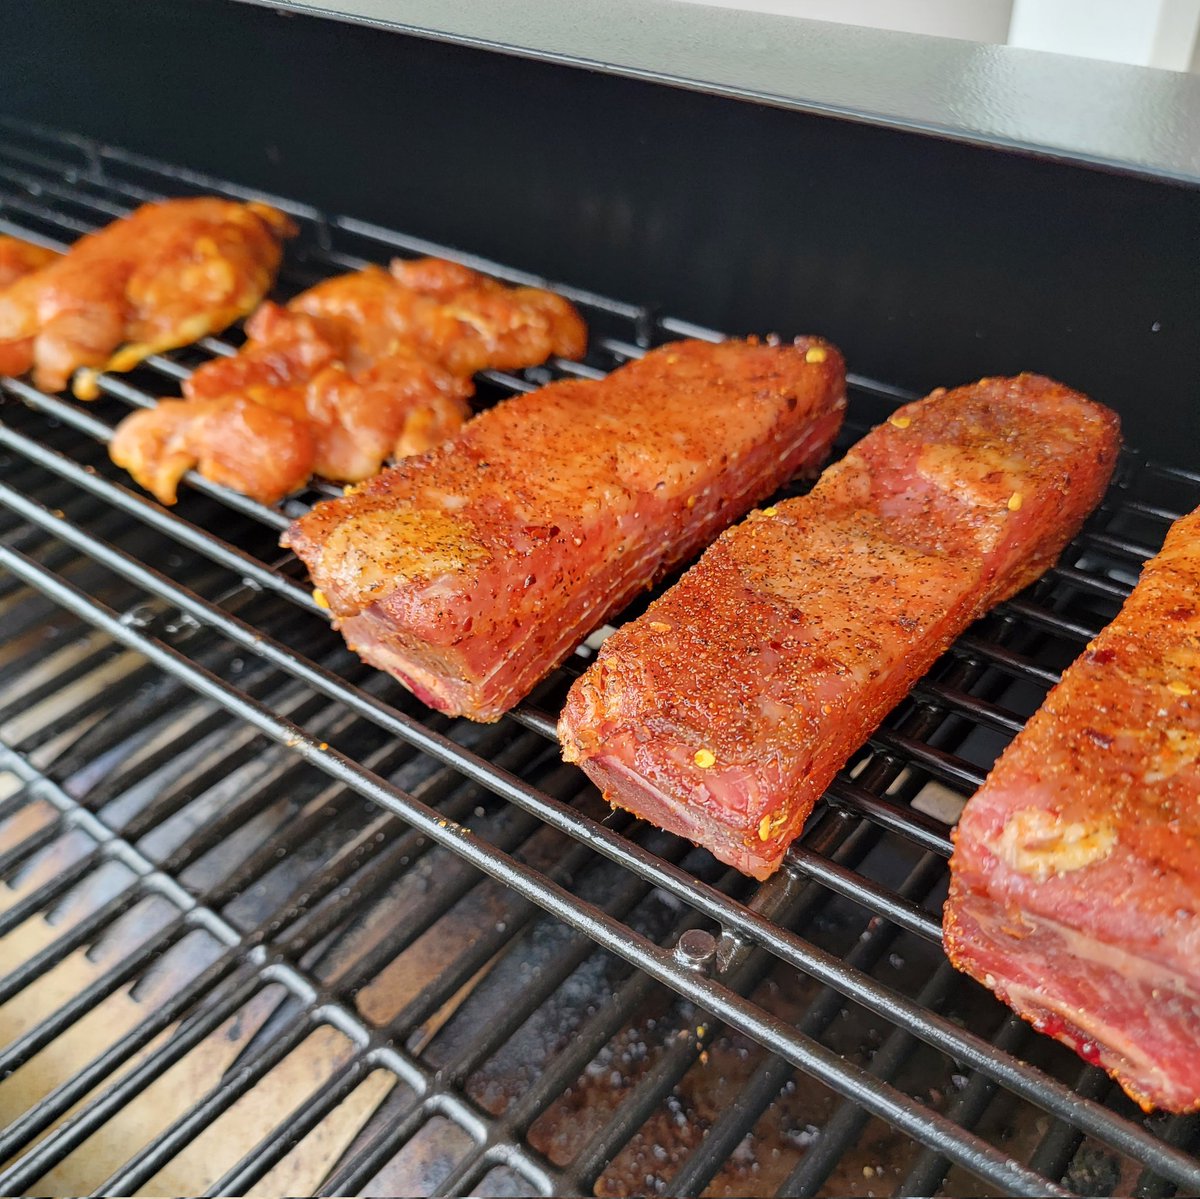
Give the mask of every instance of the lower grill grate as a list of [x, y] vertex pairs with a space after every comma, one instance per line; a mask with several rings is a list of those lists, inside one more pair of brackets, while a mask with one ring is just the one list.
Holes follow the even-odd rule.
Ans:
[[[1125, 454], [1109, 496], [1055, 570], [970, 630], [849, 764], [775, 879], [755, 885], [689, 845], [605, 808], [580, 773], [561, 764], [552, 732], [557, 706], [588, 647], [507, 720], [488, 729], [431, 715], [389, 679], [360, 665], [328, 627], [277, 533], [319, 490], [270, 510], [200, 479], [169, 512], [128, 487], [103, 447], [127, 408], [173, 392], [192, 365], [236, 347], [234, 333], [102, 380], [102, 399], [83, 406], [4, 379], [0, 427], [0, 928], [9, 970], [0, 983], [0, 1189], [5, 1193], [931, 1194], [1200, 1192], [1197, 1119], [1142, 1116], [1103, 1074], [1029, 1028], [944, 961], [939, 941], [951, 823], [993, 759], [1070, 660], [1114, 613], [1172, 519], [1200, 503], [1200, 476]], [[74, 137], [0, 125], [0, 230], [60, 244], [148, 199], [198, 191], [246, 194], [228, 185]], [[482, 380], [483, 402], [569, 374], [595, 376], [671, 336], [715, 334], [568, 287], [594, 330], [589, 360]], [[397, 253], [464, 255], [271, 197], [304, 227], [279, 292]], [[907, 395], [854, 378], [846, 443]]]

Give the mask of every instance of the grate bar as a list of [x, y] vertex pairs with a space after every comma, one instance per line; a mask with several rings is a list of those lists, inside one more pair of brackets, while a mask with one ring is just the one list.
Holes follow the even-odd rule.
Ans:
[[[818, 978], [851, 990], [859, 1001], [895, 1021], [903, 1023], [932, 1044], [970, 1062], [1028, 1100], [1054, 1113], [1066, 1110], [1107, 1139], [1135, 1145], [1133, 1156], [1150, 1153], [1156, 1159], [1164, 1150], [1160, 1141], [1104, 1109], [1080, 1103], [1066, 1087], [997, 1053], [982, 1040], [849, 970], [830, 958], [695, 881], [691, 877], [662, 864], [650, 864], [656, 882], [694, 903], [717, 899], [703, 905], [708, 914], [765, 944], [781, 957]], [[62, 604], [83, 618], [99, 625], [122, 642], [146, 650], [146, 639], [126, 640], [132, 632], [105, 615], [67, 584], [44, 575], [36, 565], [0, 546], [0, 559], [24, 579], [62, 602], [59, 596], [70, 595], [73, 602]], [[271, 656], [271, 641], [224, 615], [205, 611], [202, 601], [191, 598], [147, 568], [128, 561], [123, 568], [136, 577], [157, 579], [151, 586], [186, 611], [214, 625], [252, 651]], [[367, 697], [372, 715], [382, 707], [371, 697], [349, 690], [338, 679], [329, 684], [327, 673], [280, 650], [281, 663], [306, 682], [315, 679], [320, 689], [358, 708]], [[592, 846], [635, 869], [648, 870], [638, 858], [646, 856], [602, 826], [591, 825], [597, 832]], [[21, 497], [5, 496], [5, 503], [17, 503], [69, 542], [73, 536], [85, 551], [99, 555], [101, 550], [67, 524]], [[579, 814], [533, 792], [537, 807], [560, 818], [543, 820], [577, 836], [589, 823]], [[1200, 1178], [1200, 1165], [1182, 1154], [1173, 1154], [1172, 1168]], [[196, 668], [181, 657], [164, 668], [179, 676]], [[507, 787], [498, 792], [524, 805], [530, 790], [516, 780], [516, 794], [509, 796]], [[416, 724], [384, 709], [388, 723], [406, 731]], [[417, 724], [422, 750], [441, 741]], [[493, 788], [498, 773], [484, 766], [478, 780]], [[241, 717], [243, 700], [234, 691], [227, 706]], [[301, 741], [323, 768], [322, 753], [312, 741]], [[465, 774], [470, 771], [460, 747], [455, 746], [451, 760], [461, 763]], [[208, 691], [206, 683], [197, 689], [223, 703], [225, 699]], [[119, 563], [122, 556], [111, 550], [104, 555]], [[166, 647], [158, 647], [161, 653], [172, 654]], [[288, 741], [288, 734], [275, 738]], [[261, 728], [257, 714], [253, 722]], [[25, 571], [38, 572], [31, 578]]]
[[[70, 404], [40, 392], [19, 380], [8, 378], [0, 385], [23, 402], [26, 406], [60, 421], [72, 428], [85, 433], [106, 446], [113, 437], [114, 429]], [[191, 487], [272, 528], [283, 530], [291, 523], [289, 518], [219, 484], [214, 483], [192, 470], [185, 477]], [[140, 395], [126, 384], [107, 375], [100, 375], [97, 383], [104, 393], [115, 395]]]
[[[524, 899], [511, 902], [505, 911], [503, 932], [478, 939], [448, 968], [435, 986], [424, 990], [388, 1021], [387, 1035], [397, 1038], [407, 1035], [447, 1001], [483, 967], [515, 951], [540, 911]], [[523, 994], [521, 1003], [512, 1005], [508, 1014], [498, 1016], [494, 1023], [515, 1029], [525, 1022], [544, 998], [559, 985], [594, 948], [584, 934], [577, 934], [559, 953], [551, 969], [543, 970]], [[649, 891], [649, 886], [637, 878], [626, 878], [616, 891], [607, 896], [603, 909], [618, 918], [623, 918]], [[574, 845], [547, 876], [563, 884], [588, 862], [587, 847]], [[494, 1027], [490, 1027], [465, 1049], [464, 1054], [477, 1060], [500, 1043]]]
[[[700, 1195], [707, 1188], [718, 1168], [750, 1131], [794, 1071], [789, 1063], [776, 1056], [770, 1056], [758, 1067], [737, 1104], [721, 1113], [701, 1144], [671, 1179], [667, 1193], [674, 1196]], [[901, 925], [881, 921], [870, 925], [847, 956], [847, 961], [858, 969], [870, 971], [895, 941]], [[798, 1027], [810, 1035], [819, 1036], [844, 1007], [845, 998], [831, 988], [824, 988], [809, 1005]], [[926, 894], [942, 878], [942, 860], [934, 855], [925, 855], [909, 873], [900, 888], [900, 897], [910, 904], [913, 896]]]
[[[1058, 567], [966, 634], [832, 786], [822, 814], [788, 855], [786, 872], [751, 891], [727, 875], [714, 885], [679, 865], [686, 847], [638, 825], [590, 819], [544, 777], [554, 745], [554, 705], [525, 704], [491, 734], [465, 739], [333, 644], [294, 558], [267, 548], [290, 519], [333, 488], [320, 483], [274, 510], [192, 477], [196, 491], [248, 520], [240, 550], [114, 480], [103, 452], [117, 407], [145, 408], [187, 376], [198, 356], [236, 353], [237, 335], [148, 360], [135, 374], [102, 378], [106, 399], [90, 410], [5, 379], [0, 388], [30, 409], [0, 427], [0, 447], [16, 460], [4, 468], [5, 562], [21, 564], [0, 586], [8, 645], [0, 674], [37, 703], [66, 693], [70, 709], [22, 737], [79, 801], [44, 792], [62, 814], [0, 856], [10, 870], [49, 860], [63, 834], [76, 829], [96, 841], [0, 917], [0, 930], [45, 913], [103, 861], [130, 864], [133, 895], [165, 894], [181, 913], [172, 928], [209, 928], [226, 946], [220, 969], [175, 1010], [187, 1022], [242, 979], [253, 989], [279, 980], [301, 1009], [290, 1019], [343, 1028], [356, 1048], [330, 1090], [302, 1103], [218, 1180], [220, 1187], [251, 1187], [375, 1067], [407, 1080], [417, 1093], [401, 1123], [373, 1132], [325, 1181], [325, 1191], [362, 1186], [425, 1120], [442, 1113], [476, 1142], [444, 1181], [474, 1190], [494, 1164], [515, 1169], [534, 1190], [576, 1189], [621, 1146], [696, 1055], [681, 1048], [590, 1141], [572, 1167], [561, 1172], [520, 1141], [602, 1043], [574, 1043], [496, 1120], [459, 1094], [467, 1077], [600, 946], [634, 968], [620, 994], [652, 996], [661, 982], [704, 1011], [707, 1038], [725, 1021], [774, 1051], [671, 1183], [712, 1182], [722, 1157], [773, 1098], [761, 1071], [812, 1072], [845, 1097], [781, 1190], [816, 1191], [871, 1116], [880, 1114], [925, 1147], [915, 1160], [937, 1187], [953, 1162], [1004, 1189], [1045, 1189], [1090, 1135], [1144, 1166], [1139, 1193], [1200, 1190], [1195, 1120], [1133, 1122], [1112, 1109], [1116, 1090], [1093, 1070], [1062, 1083], [940, 1013], [954, 976], [944, 963], [914, 999], [872, 979], [856, 949], [846, 961], [780, 926], [801, 918], [819, 941], [818, 902], [867, 913], [866, 946], [912, 936], [936, 943], [938, 920], [905, 890], [867, 877], [858, 851], [900, 840], [919, 866], [935, 873], [951, 849], [945, 824], [909, 806], [929, 779], [968, 793], [1031, 704], [1127, 594], [1140, 563], [1200, 482], [1200, 473], [1160, 467], [1126, 451], [1112, 490]], [[133, 204], [183, 189], [272, 198], [80, 139], [24, 128], [0, 138], [0, 228], [58, 244]], [[434, 1074], [395, 1041], [536, 934], [539, 907], [573, 929], [552, 969]], [[460, 899], [477, 892], [476, 868], [505, 884], [506, 929], [452, 955], [433, 983], [374, 1033], [353, 1016], [354, 992]], [[525, 375], [488, 372], [482, 397], [526, 391], [551, 377], [597, 377], [667, 336], [720, 336], [643, 307], [558, 288], [599, 315], [587, 363], [552, 362]], [[281, 284], [291, 290], [391, 252], [440, 254], [518, 281], [535, 279], [413, 238], [284, 202], [306, 228]], [[211, 910], [271, 875], [275, 856], [329, 835], [363, 795], [383, 809], [248, 932], [236, 932]], [[434, 888], [414, 912], [421, 927], [386, 935], [370, 955], [335, 967], [338, 929], [384, 899], [390, 877], [439, 845], [463, 864], [429, 878]], [[714, 925], [721, 936], [723, 973], [716, 982], [688, 974], [659, 943], [631, 932], [629, 902], [655, 888], [683, 904], [677, 927]], [[265, 815], [279, 786], [309, 788], [313, 766], [330, 780], [269, 838], [194, 898], [171, 880]], [[26, 1185], [38, 1180], [31, 1163], [56, 1161], [167, 1068], [163, 1045], [132, 1067], [138, 1086], [116, 1082], [0, 1177]], [[920, 1042], [947, 1056], [970, 1080], [941, 1122], [899, 1090], [870, 1091], [870, 1079], [895, 1079]], [[821, 1047], [813, 1014], [827, 1007], [883, 1017], [894, 1029], [864, 1071], [848, 1071]], [[1014, 1098], [1050, 1113], [1052, 1123], [1019, 1178], [975, 1129]], [[573, 894], [570, 871], [533, 869], [516, 849], [538, 826], [568, 838], [565, 861], [624, 871], [600, 910]], [[750, 1000], [742, 973], [781, 963], [819, 985], [797, 1031]], [[192, 800], [215, 810], [151, 867], [129, 839], [168, 830]], [[910, 393], [852, 375], [856, 401], [843, 443]], [[197, 556], [184, 587], [145, 567], [136, 546], [149, 535]], [[158, 1017], [145, 1019], [85, 1070], [91, 1089], [154, 1039]], [[458, 825], [484, 791], [516, 805], [519, 818], [488, 816], [490, 844]], [[15, 1122], [25, 1144], [87, 1095], [75, 1076], [53, 1092], [55, 1116]], [[171, 1132], [182, 1139], [206, 1127], [235, 1100], [221, 1084]], [[131, 1185], [174, 1151], [161, 1138], [115, 1177]], [[172, 650], [160, 631], [176, 609], [198, 622], [198, 632]], [[96, 705], [86, 688], [108, 661], [127, 671]], [[111, 624], [146, 607], [159, 614], [150, 627], [113, 633]], [[0, 815], [18, 813], [38, 794], [27, 785], [0, 804]], [[39, 625], [62, 637], [41, 669]], [[138, 950], [106, 969], [136, 973], [149, 959]], [[242, 1066], [259, 1071], [269, 1037], [242, 1054]], [[361, 751], [318, 755], [317, 735]], [[328, 987], [307, 977], [324, 961], [335, 974]], [[182, 753], [168, 743], [186, 727], [192, 747]], [[61, 1009], [34, 1031], [66, 1027]], [[45, 442], [19, 430], [47, 421]], [[447, 822], [441, 839], [427, 827], [433, 815]]]
[[[7, 1157], [29, 1138], [38, 1135], [113, 1069], [149, 1042], [189, 1007], [193, 1001], [223, 979], [238, 963], [239, 950], [234, 949], [215, 962], [200, 976], [190, 983], [152, 1018], [128, 1034], [68, 1085], [60, 1088], [43, 1103], [0, 1137], [0, 1153]], [[189, 1049], [232, 1013], [261, 983], [250, 980], [220, 1007], [214, 1022], [206, 1020], [195, 1041], [186, 1041]], [[138, 1090], [160, 1074], [178, 1058], [174, 1055], [147, 1064], [135, 1081]], [[243, 944], [252, 945], [264, 938], [279, 923], [273, 920], [247, 936]], [[115, 1098], [116, 1107], [126, 1101], [131, 1093], [127, 1088]], [[77, 1142], [68, 1142], [65, 1152]]]
[[[1200, 1116], [1192, 1114], [1183, 1116], [1173, 1116], [1167, 1119], [1163, 1131], [1163, 1139], [1171, 1145], [1194, 1150], [1200, 1140]], [[1149, 1170], [1144, 1170], [1138, 1180], [1136, 1192], [1140, 1199], [1154, 1199], [1174, 1193], [1175, 1189], [1170, 1183]]]
[[102, 1196], [132, 1196], [189, 1143], [289, 1055], [315, 1030], [316, 1024], [307, 1012], [301, 1012], [286, 1029], [277, 1031], [270, 1044], [251, 1060], [233, 1067], [222, 1079], [220, 1084], [133, 1156], [96, 1188], [95, 1194]]
[[21, 454], [30, 461], [102, 500], [114, 509], [125, 513], [206, 557], [263, 590], [279, 594], [301, 608], [324, 615], [308, 589], [274, 570], [263, 566], [256, 558], [218, 540], [176, 514], [164, 509], [129, 489], [79, 466], [64, 455], [52, 451], [0, 422], [0, 443]]
[[375, 1063], [365, 1058], [355, 1057], [332, 1079], [326, 1081], [290, 1117], [285, 1126], [273, 1129], [267, 1137], [206, 1189], [205, 1196], [242, 1196], [272, 1168], [285, 1158], [302, 1139], [307, 1136], [351, 1094], [375, 1067]]
[[[92, 623], [202, 693], [225, 704], [237, 716], [422, 829], [429, 836], [573, 926], [586, 930], [598, 943], [704, 1007], [755, 1040], [777, 1045], [796, 1064], [839, 1093], [854, 1095], [867, 1108], [922, 1143], [934, 1145], [966, 1169], [1002, 1187], [1029, 1194], [1057, 1193], [1058, 1188], [1048, 1191], [1046, 1181], [934, 1111], [920, 1107], [889, 1086], [880, 1086], [865, 1072], [746, 1001], [703, 979], [680, 976], [669, 955], [592, 907], [579, 902], [506, 856], [476, 843], [462, 827], [440, 823], [434, 810], [420, 805], [332, 749], [323, 750], [297, 726], [276, 717], [176, 651], [121, 624], [117, 616], [19, 554], [0, 545], [0, 563], [78, 617]], [[1200, 1165], [1179, 1154], [1180, 1166], [1200, 1177]], [[1146, 1137], [1157, 1154], [1163, 1147]]]
[[[1042, 1139], [1031, 1158], [1031, 1164], [1049, 1177], [1061, 1177], [1067, 1170], [1071, 1160], [1084, 1138], [1080, 1132], [1062, 1121], [1055, 1121]], [[1113, 1089], [1113, 1083], [1102, 1070], [1088, 1066], [1081, 1071], [1074, 1085], [1079, 1094], [1093, 1100], [1100, 1100]]]
[[[102, 851], [97, 846], [63, 868], [39, 887], [0, 914], [0, 939], [37, 913], [42, 912], [60, 899], [68, 892], [101, 861]], [[4, 819], [4, 813], [0, 813], [0, 820]]]
[[824, 797], [831, 807], [866, 817], [885, 830], [899, 834], [923, 849], [948, 859], [952, 851], [952, 845], [944, 824], [914, 809], [903, 807], [884, 797], [874, 795], [843, 776], [839, 776], [831, 784]]
[[[662, 1062], [636, 1088], [633, 1095], [587, 1145], [572, 1166], [572, 1177], [590, 1190], [608, 1162], [639, 1126], [665, 1099], [717, 1035], [719, 1025], [711, 1012], [703, 1009], [691, 1015], [685, 1036], [670, 1040]], [[799, 880], [788, 880], [765, 897], [761, 910], [786, 927], [813, 917], [828, 898], [821, 886], [810, 883], [802, 887], [795, 885]], [[824, 825], [814, 841], [842, 862], [859, 862], [877, 841], [876, 829], [860, 823], [849, 831], [839, 822]], [[765, 975], [770, 963], [767, 953], [759, 947], [738, 955], [725, 966], [723, 982], [743, 994], [749, 993]], [[810, 1004], [807, 1013], [796, 1026], [801, 1034], [816, 1038], [829, 1022], [814, 1017], [814, 1012], [828, 1007], [831, 1013], [842, 1008], [846, 999], [833, 988], [822, 988], [821, 997]], [[852, 952], [846, 964], [861, 970], [862, 960]], [[705, 1145], [703, 1141], [692, 1158], [705, 1159]], [[900, 930], [881, 924], [876, 929], [886, 928], [889, 940]], [[864, 933], [868, 945], [884, 934]]]
[[[302, 885], [303, 896], [311, 893], [315, 885], [322, 892], [345, 884], [345, 902], [358, 906], [383, 892], [395, 876], [399, 863], [406, 857], [412, 865], [434, 847], [419, 830], [407, 827], [393, 812], [384, 812], [351, 842], [340, 849], [328, 867], [314, 880]], [[283, 905], [274, 943], [286, 956], [297, 959], [334, 931], [341, 921], [341, 914], [333, 905], [323, 910], [301, 900], [298, 894], [296, 902]], [[411, 797], [429, 806], [436, 804], [443, 818], [457, 820], [468, 815], [478, 801], [473, 788], [444, 768], [413, 788]], [[497, 758], [514, 766], [526, 758], [530, 748], [527, 743], [513, 742]], [[371, 841], [382, 836], [387, 847], [363, 864]]]
[[[853, 1144], [870, 1118], [868, 1113], [849, 1099], [842, 1101], [777, 1192], [779, 1199], [815, 1195], [822, 1184], [841, 1159], [847, 1147]], [[904, 1064], [916, 1043], [915, 1038], [904, 1029], [895, 1029], [871, 1059], [870, 1071], [883, 1079], [891, 1080]], [[944, 960], [918, 996], [920, 1001], [931, 1008], [939, 1006], [960, 978]]]
[[[131, 953], [78, 992], [24, 1034], [8, 1044], [0, 1055], [0, 1075], [6, 1076], [18, 1069], [108, 996], [135, 977], [148, 957], [163, 955], [193, 928], [185, 914], [181, 914], [145, 941], [138, 944]], [[135, 902], [147, 896], [135, 893]]]
[[[928, 1147], [919, 1157], [898, 1189], [901, 1194], [932, 1194], [940, 1185], [950, 1164], [946, 1158], [934, 1149]], [[956, 1121], [969, 1124], [977, 1122], [996, 1093], [996, 1085], [990, 1080], [977, 1072], [951, 1104], [950, 1113]], [[1030, 1026], [1014, 1014], [1008, 1014], [993, 1039], [993, 1043], [1006, 1052], [1017, 1052], [1032, 1034]]]
[[[240, 1194], [260, 1180], [265, 1173], [286, 1156], [289, 1148], [319, 1124], [356, 1085], [360, 1074], [350, 1068], [357, 1063], [350, 1063], [278, 1128], [211, 1186], [210, 1195]], [[400, 1037], [430, 1011], [437, 1008], [500, 952], [495, 942], [481, 939], [473, 943], [440, 978], [436, 992], [424, 991], [388, 1022], [380, 1034], [392, 1039]], [[523, 900], [509, 909], [505, 919], [510, 945], [515, 945], [537, 908]], [[625, 892], [614, 897], [605, 909], [621, 917], [648, 888], [638, 880], [627, 880]], [[425, 1118], [437, 1095], [445, 1090], [444, 1071], [434, 1077], [427, 1092], [410, 1106], [410, 1114]], [[588, 850], [578, 844], [557, 865], [550, 877], [561, 880], [586, 863]], [[525, 1019], [537, 993], [545, 992], [545, 979], [540, 979], [512, 1010]], [[559, 959], [551, 979], [569, 972], [562, 969], [569, 957]], [[586, 953], [594, 948], [582, 934], [577, 938]], [[454, 1193], [447, 1178], [439, 1185], [444, 1193]], [[338, 987], [345, 987], [345, 981], [339, 980]]]
[[[186, 984], [171, 1000], [46, 1096], [40, 1102], [0, 1132], [0, 1153], [5, 1161], [42, 1134], [109, 1076], [175, 1022], [200, 998], [228, 978], [238, 958], [230, 952]], [[246, 975], [239, 984], [236, 974], [230, 980], [229, 989], [218, 1005], [193, 1015], [177, 1030], [154, 1063], [160, 1076], [241, 1006], [261, 985], [243, 964], [242, 973]], [[39, 1145], [19, 1163], [23, 1176], [32, 1183], [102, 1125], [104, 1118], [78, 1123], [69, 1138], [47, 1145], [48, 1153]], [[119, 1105], [110, 1102], [110, 1115]], [[5, 1179], [14, 1175], [0, 1174]]]
[[[821, 883], [827, 888], [858, 903], [869, 897], [871, 910], [896, 926], [906, 929], [931, 942], [941, 944], [941, 922], [900, 893], [894, 893], [870, 879], [813, 852], [797, 842], [789, 849], [788, 866]], [[940, 870], [944, 869], [944, 861], [941, 856], [931, 854], [922, 859], [928, 866], [937, 860]]]

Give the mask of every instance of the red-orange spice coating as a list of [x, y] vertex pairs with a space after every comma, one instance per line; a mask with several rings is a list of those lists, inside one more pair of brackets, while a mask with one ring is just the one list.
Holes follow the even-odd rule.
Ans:
[[703, 845], [723, 860], [760, 879], [773, 872], [828, 783], [875, 726], [973, 618], [1033, 580], [1054, 559], [1102, 494], [1119, 448], [1115, 415], [1051, 380], [1025, 375], [937, 393], [900, 410], [825, 472], [812, 493], [757, 513], [724, 534], [675, 587], [606, 641], [596, 662], [573, 686], [558, 728], [566, 759], [580, 763], [612, 802]]
[[981, 790], [968, 802], [957, 829], [950, 896], [944, 914], [945, 945], [953, 963], [991, 988], [1023, 1017], [1106, 1069], [1138, 1103], [1182, 1112], [1200, 1109], [1200, 509], [1173, 524], [1161, 553], [1146, 565], [1137, 586], [1113, 622], [1086, 648], [997, 763]]
[[47, 265], [58, 257], [57, 252], [8, 236], [0, 236], [0, 290], [5, 289], [22, 277]]
[[184, 384], [185, 401], [162, 400], [155, 409], [133, 413], [122, 422], [110, 447], [111, 457], [165, 503], [174, 503], [180, 478], [191, 469], [268, 504], [303, 486], [313, 474], [338, 482], [358, 482], [378, 472], [385, 460], [423, 452], [454, 436], [469, 416], [470, 374], [486, 368], [513, 369], [539, 364], [551, 356], [579, 357], [587, 347], [584, 321], [566, 300], [540, 288], [507, 286], [460, 265], [437, 259], [394, 262], [389, 270], [375, 266], [324, 281], [294, 298], [286, 307], [265, 302], [247, 323], [248, 343], [235, 357], [207, 362]]
[[319, 504], [285, 535], [327, 599], [348, 643], [368, 661], [390, 671], [427, 703], [446, 711], [491, 721], [517, 702], [592, 629], [791, 475], [823, 460], [844, 411], [844, 365], [835, 348], [809, 337], [791, 345], [683, 342], [664, 347], [598, 381], [565, 381], [507, 401], [472, 421], [452, 444], [386, 471], [345, 498]]
[[[78, 367], [126, 371], [152, 353], [186, 344], [222, 329], [253, 309], [273, 283], [281, 258], [281, 241], [296, 231], [288, 217], [265, 204], [201, 197], [145, 204], [129, 216], [77, 241], [68, 252], [0, 292], [0, 373], [18, 375], [32, 370], [34, 384], [46, 391], [61, 391]], [[94, 381], [86, 374], [76, 381], [76, 395], [94, 399]]]

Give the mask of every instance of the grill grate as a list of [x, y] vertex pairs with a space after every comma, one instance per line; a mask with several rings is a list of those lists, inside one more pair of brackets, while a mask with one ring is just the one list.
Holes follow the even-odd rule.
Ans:
[[[128, 487], [103, 450], [122, 413], [170, 392], [199, 360], [236, 349], [233, 332], [102, 381], [102, 399], [87, 406], [41, 394], [22, 381], [0, 380], [0, 662], [0, 928], [12, 969], [0, 982], [0, 1188], [6, 1193], [657, 1193], [688, 1194], [1174, 1193], [1200, 1191], [1200, 1121], [1140, 1114], [1103, 1074], [1032, 1030], [946, 964], [938, 944], [950, 823], [997, 753], [1084, 643], [1111, 617], [1171, 520], [1200, 501], [1200, 474], [1159, 466], [1127, 450], [1107, 499], [1054, 571], [971, 629], [849, 764], [776, 878], [757, 886], [687, 844], [604, 807], [580, 774], [558, 761], [552, 716], [588, 648], [494, 729], [436, 717], [343, 649], [276, 537], [320, 489], [269, 510], [199, 478], [169, 512]], [[0, 230], [60, 245], [147, 199], [206, 190], [244, 196], [245, 190], [79, 138], [14, 124], [0, 126]], [[517, 282], [529, 277], [360, 222], [269, 197], [302, 224], [279, 294], [390, 254], [441, 253]], [[716, 336], [644, 308], [561, 287], [585, 312], [594, 334], [589, 360], [481, 380], [483, 403], [570, 374], [593, 377], [671, 336]], [[853, 377], [847, 442], [908, 396]]]

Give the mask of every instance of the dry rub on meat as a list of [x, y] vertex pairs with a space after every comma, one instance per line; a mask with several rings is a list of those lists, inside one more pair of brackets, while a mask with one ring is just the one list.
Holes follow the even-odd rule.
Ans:
[[945, 943], [952, 962], [989, 987], [1039, 1030], [1062, 1041], [1108, 1072], [1142, 1105], [1182, 1112], [1200, 1109], [1200, 709], [1200, 510], [1178, 521], [1115, 620], [1092, 642], [999, 760], [981, 790], [968, 803], [957, 828], [950, 895], [944, 914]]
[[1084, 397], [1043, 377], [986, 380], [903, 407], [826, 472], [809, 495], [762, 510], [723, 535], [675, 587], [606, 641], [597, 660], [571, 690], [559, 727], [565, 758], [579, 763], [612, 802], [710, 849], [718, 858], [760, 879], [773, 872], [823, 791], [850, 755], [969, 622], [1037, 577], [1055, 558], [1102, 494], [1119, 447], [1116, 417]]
[[822, 461], [842, 420], [845, 368], [836, 349], [814, 338], [792, 345], [680, 342], [662, 348], [598, 381], [566, 381], [508, 400], [472, 421], [453, 443], [384, 472], [342, 499], [324, 502], [290, 528], [284, 540], [304, 560], [350, 646], [367, 661], [392, 673], [426, 703], [442, 711], [493, 721], [518, 701], [591, 630], [789, 477]]
[[49, 264], [59, 257], [55, 251], [31, 244], [13, 237], [0, 236], [0, 292], [21, 278]]
[[282, 240], [296, 232], [288, 217], [267, 205], [201, 197], [143, 205], [131, 215], [77, 241], [69, 251], [0, 293], [0, 374], [20, 375], [32, 370], [34, 383], [45, 391], [61, 391], [79, 368], [90, 368], [75, 378], [75, 394], [83, 399], [95, 398], [95, 370], [126, 371], [153, 353], [186, 344], [224, 328], [254, 308], [272, 284], [280, 262]]
[[435, 259], [393, 263], [390, 271], [374, 266], [320, 283], [283, 306], [264, 303], [247, 324], [248, 343], [236, 356], [205, 363], [184, 385], [185, 400], [163, 400], [153, 409], [133, 413], [122, 422], [109, 449], [114, 460], [164, 503], [174, 503], [180, 478], [194, 466], [209, 478], [268, 504], [303, 486], [313, 474], [337, 482], [357, 482], [376, 474], [386, 460], [424, 452], [456, 434], [470, 414], [471, 374], [484, 368], [513, 369], [539, 364], [551, 356], [578, 357], [585, 351], [586, 329], [570, 303], [544, 289], [509, 287], [457, 264]]

